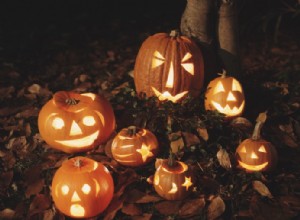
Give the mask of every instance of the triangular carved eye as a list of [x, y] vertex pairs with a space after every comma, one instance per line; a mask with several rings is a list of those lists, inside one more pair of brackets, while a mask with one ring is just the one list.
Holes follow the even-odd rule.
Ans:
[[242, 89], [240, 83], [235, 79], [233, 79], [232, 84], [232, 91], [237, 91], [242, 92]]
[[157, 51], [155, 51], [153, 56], [154, 56], [152, 60], [152, 68], [153, 68], [157, 67], [161, 65], [165, 62], [165, 58]]
[[242, 153], [246, 153], [246, 148], [247, 147], [243, 146], [240, 151]]
[[224, 86], [223, 86], [222, 82], [218, 82], [214, 90], [214, 94], [221, 92], [225, 92]]
[[258, 150], [260, 152], [266, 153], [266, 150], [264, 146], [262, 144]]
[[194, 75], [194, 64], [192, 63], [184, 63], [185, 62], [191, 58], [193, 56], [189, 53], [186, 53], [184, 57], [183, 57], [181, 61], [182, 63], [183, 64], [181, 64], [184, 69], [189, 73], [192, 75]]

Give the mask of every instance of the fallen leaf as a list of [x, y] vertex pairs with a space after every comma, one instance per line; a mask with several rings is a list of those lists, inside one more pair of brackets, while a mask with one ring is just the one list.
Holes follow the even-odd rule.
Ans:
[[1, 211], [0, 212], [0, 219], [13, 219], [15, 214], [15, 211], [11, 209], [7, 208], [6, 208]]
[[174, 215], [178, 214], [179, 209], [182, 203], [182, 201], [163, 201], [155, 204], [155, 208], [160, 214], [167, 215]]
[[199, 215], [202, 213], [203, 209], [205, 206], [205, 199], [203, 198], [196, 198], [198, 199], [186, 200], [182, 206], [179, 210], [179, 216], [182, 217], [189, 217]]
[[30, 88], [29, 86], [27, 90], [32, 94], [39, 94], [41, 87], [41, 86], [37, 84], [34, 84], [30, 86]]
[[229, 155], [225, 149], [221, 148], [220, 148], [216, 155], [219, 162], [222, 167], [228, 170], [231, 169], [232, 166], [231, 163]]
[[33, 199], [30, 205], [29, 209], [30, 211], [35, 210], [41, 210], [43, 211], [49, 208], [51, 204], [51, 200], [50, 197], [44, 194], [37, 194]]
[[263, 196], [265, 196], [269, 198], [273, 198], [273, 197], [269, 190], [266, 186], [265, 184], [264, 184], [260, 181], [257, 180], [252, 182], [253, 187], [257, 192]]
[[173, 133], [169, 134], [170, 145], [172, 152], [176, 154], [179, 151], [183, 148], [184, 148], [185, 145], [183, 139], [181, 135], [181, 132], [175, 132], [177, 133]]
[[252, 197], [250, 204], [249, 210], [253, 219], [262, 220], [270, 219], [275, 220], [285, 220], [292, 219], [292, 218], [295, 214], [295, 213], [281, 206], [276, 200], [268, 201], [265, 200], [256, 195]]
[[148, 213], [145, 213], [141, 216], [131, 216], [131, 220], [151, 220], [152, 218], [152, 214]]
[[231, 126], [235, 128], [237, 128], [241, 130], [247, 131], [248, 133], [252, 133], [253, 128], [253, 124], [247, 119], [243, 117], [236, 117], [238, 118], [234, 118], [230, 123]]
[[197, 131], [200, 137], [205, 141], [207, 141], [209, 138], [209, 136], [206, 128], [197, 128]]
[[124, 204], [122, 208], [122, 212], [127, 215], [132, 216], [141, 215], [142, 213], [142, 212], [141, 208], [136, 205], [137, 204], [129, 203], [124, 203]]
[[43, 188], [45, 183], [44, 179], [38, 179], [37, 181], [33, 182], [29, 185], [28, 186], [25, 192], [26, 199], [27, 198], [28, 198], [32, 195], [38, 194]]
[[199, 138], [195, 135], [191, 133], [187, 132], [182, 132], [182, 134], [183, 136], [187, 147], [194, 145], [196, 145], [200, 143], [200, 142]]
[[220, 196], [218, 196], [213, 198], [207, 209], [207, 219], [209, 220], [213, 220], [217, 218], [223, 214], [225, 210], [225, 204], [223, 200]]

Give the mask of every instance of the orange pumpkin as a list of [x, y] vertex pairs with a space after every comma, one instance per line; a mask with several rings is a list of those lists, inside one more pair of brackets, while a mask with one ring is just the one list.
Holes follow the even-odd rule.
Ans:
[[233, 77], [227, 76], [225, 70], [222, 75], [218, 77], [213, 80], [208, 84], [207, 89], [205, 96], [205, 110], [215, 110], [225, 115], [226, 118], [230, 118], [240, 116], [243, 112], [245, 105], [245, 100], [244, 96], [243, 89], [239, 81]]
[[158, 33], [147, 38], [143, 43], [138, 53], [134, 68], [134, 80], [137, 93], [144, 92], [148, 97], [153, 96], [157, 96], [160, 101], [169, 100], [173, 102], [178, 102], [189, 94], [192, 96], [198, 96], [202, 87], [204, 78], [204, 64], [201, 50], [198, 47], [192, 40], [184, 36], [180, 36], [177, 31], [173, 31], [169, 34], [165, 33]]
[[187, 197], [192, 191], [194, 185], [195, 179], [194, 175], [191, 169], [185, 163], [180, 161], [174, 160], [173, 155], [168, 159], [157, 159], [155, 166], [156, 166], [156, 170], [154, 175], [154, 179], [153, 183], [155, 191], [163, 198], [169, 200], [181, 200]]
[[113, 196], [114, 189], [114, 185], [112, 177], [107, 168], [100, 163], [88, 158], [82, 157], [75, 157], [63, 162], [62, 166], [55, 172], [52, 182], [52, 197], [56, 207], [65, 215], [75, 218], [86, 218], [93, 217], [104, 211], [109, 204]]
[[276, 167], [277, 163], [277, 152], [274, 146], [269, 142], [260, 137], [260, 131], [263, 124], [266, 119], [266, 115], [262, 112], [258, 118], [257, 117], [257, 122], [255, 127], [251, 138], [246, 139], [240, 144], [236, 150], [236, 155], [238, 163], [240, 168], [244, 169], [249, 172], [258, 171], [268, 171], [272, 170]]
[[158, 143], [157, 139], [153, 133], [147, 129], [137, 128], [134, 126], [130, 126], [130, 127], [122, 129], [116, 136], [113, 140], [112, 145], [112, 154], [115, 160], [121, 164], [127, 166], [136, 167], [147, 164], [155, 158], [158, 152]]
[[70, 153], [81, 152], [91, 150], [98, 144], [105, 142], [108, 139], [115, 128], [115, 118], [113, 110], [109, 102], [104, 97], [96, 95], [92, 93], [76, 94], [78, 93], [63, 91], [61, 91], [54, 94], [53, 98], [44, 105], [39, 113], [38, 120], [38, 125], [39, 131], [43, 139], [52, 147], [65, 152]]

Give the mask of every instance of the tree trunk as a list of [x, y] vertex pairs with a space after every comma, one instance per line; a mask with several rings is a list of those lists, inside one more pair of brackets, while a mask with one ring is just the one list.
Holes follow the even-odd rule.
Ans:
[[238, 36], [237, 13], [237, 6], [235, 0], [221, 0], [219, 9], [218, 30], [219, 54], [223, 67], [231, 76], [237, 77], [240, 74], [241, 70], [239, 55], [239, 47], [238, 49], [239, 41]]
[[238, 51], [238, 41], [237, 18], [237, 13], [236, 0], [187, 0], [186, 7], [181, 18], [181, 33], [195, 40], [203, 52], [205, 69], [205, 81], [207, 83], [214, 78], [224, 69], [232, 76], [237, 76], [240, 72], [240, 63]]
[[198, 45], [202, 50], [204, 59], [205, 81], [207, 82], [216, 76], [217, 72], [221, 71], [217, 64], [216, 49], [216, 42], [215, 44], [216, 36], [215, 30], [216, 28], [216, 14], [214, 9], [215, 7], [213, 0], [187, 0], [186, 7], [181, 18], [181, 25], [180, 29], [182, 34], [191, 38], [195, 40]]

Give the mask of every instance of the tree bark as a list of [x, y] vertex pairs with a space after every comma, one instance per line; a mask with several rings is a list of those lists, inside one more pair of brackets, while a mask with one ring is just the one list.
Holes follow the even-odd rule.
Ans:
[[202, 50], [204, 59], [205, 78], [206, 84], [211, 80], [216, 77], [218, 73], [222, 72], [222, 69], [225, 69], [229, 75], [236, 76], [241, 72], [238, 47], [238, 42], [237, 7], [236, 0], [187, 0], [186, 7], [182, 15], [180, 28], [182, 34], [191, 38], [196, 41], [196, 42]]
[[206, 83], [216, 76], [216, 74], [220, 69], [217, 64], [216, 49], [216, 45], [215, 43], [216, 39], [216, 35], [215, 31], [216, 27], [216, 19], [215, 21], [217, 15], [214, 9], [215, 7], [215, 2], [212, 0], [187, 0], [186, 7], [181, 18], [181, 24], [180, 28], [182, 34], [191, 38], [195, 41], [202, 50], [204, 59], [204, 63], [205, 79]]
[[241, 71], [240, 61], [239, 56], [239, 43], [237, 17], [237, 9], [236, 0], [221, 0], [219, 9], [218, 30], [219, 54], [222, 64], [223, 68], [232, 76], [238, 77]]

